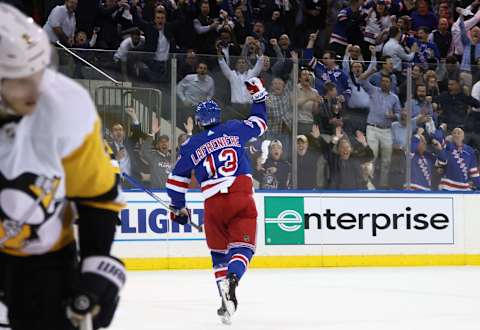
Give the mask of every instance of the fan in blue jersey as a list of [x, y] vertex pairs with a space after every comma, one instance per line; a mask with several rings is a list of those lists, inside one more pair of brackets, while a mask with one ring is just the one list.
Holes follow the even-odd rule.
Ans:
[[185, 197], [190, 181], [190, 176], [193, 169], [205, 199], [205, 229], [207, 244], [210, 250], [215, 276], [223, 304], [217, 311], [224, 323], [230, 323], [230, 319], [237, 308], [237, 302], [235, 291], [239, 281], [246, 270], [254, 254], [256, 245], [256, 224], [257, 212], [254, 201], [250, 162], [245, 147], [249, 140], [263, 135], [267, 128], [267, 116], [265, 102], [268, 94], [259, 78], [252, 78], [245, 82], [253, 100], [250, 117], [246, 120], [230, 120], [221, 124], [221, 109], [215, 101], [211, 100], [199, 104], [196, 109], [195, 118], [197, 125], [203, 128], [202, 132], [193, 136], [181, 146], [179, 159], [169, 177], [166, 185], [168, 194], [171, 199], [171, 206], [178, 211], [170, 215], [173, 220], [184, 224], [188, 223], [189, 211], [185, 206]]
[[439, 163], [437, 156], [437, 153], [442, 152], [443, 148], [440, 142], [434, 139], [432, 141], [432, 145], [434, 149], [434, 153], [427, 151], [427, 143], [425, 138], [422, 134], [424, 130], [423, 128], [419, 128], [416, 135], [412, 136], [411, 143], [411, 153], [410, 157], [411, 167], [411, 179], [410, 186], [406, 188], [414, 190], [419, 190], [428, 191], [432, 190], [432, 175], [435, 168]]
[[451, 138], [444, 138], [446, 127], [444, 123], [436, 132], [434, 137], [444, 145], [444, 149], [438, 154], [438, 163], [446, 168], [439, 186], [439, 190], [456, 191], [463, 191], [480, 190], [480, 176], [477, 165], [476, 151], [471, 146], [464, 144], [464, 131], [458, 127], [452, 130], [451, 134]]

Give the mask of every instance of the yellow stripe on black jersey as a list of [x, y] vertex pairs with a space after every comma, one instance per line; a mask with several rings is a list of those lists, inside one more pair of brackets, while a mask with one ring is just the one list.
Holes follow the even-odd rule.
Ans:
[[101, 125], [98, 118], [95, 123], [93, 132], [87, 135], [82, 145], [69, 155], [62, 160], [66, 179], [66, 194], [68, 198], [82, 202], [96, 202], [90, 205], [98, 208], [102, 208], [118, 212], [124, 207], [123, 203], [116, 200], [119, 196], [118, 183], [118, 170], [113, 166], [111, 158], [106, 152], [104, 141], [101, 137]]

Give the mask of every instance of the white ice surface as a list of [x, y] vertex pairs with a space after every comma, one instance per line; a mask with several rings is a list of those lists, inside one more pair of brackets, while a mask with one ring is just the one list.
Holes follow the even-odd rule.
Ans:
[[255, 269], [249, 270], [238, 287], [239, 308], [231, 326], [222, 325], [215, 312], [220, 303], [212, 273], [206, 270], [196, 271], [129, 272], [127, 283], [115, 320], [109, 330], [145, 330], [149, 329], [186, 330], [208, 330], [212, 329], [239, 330], [305, 330], [309, 329], [332, 330], [447, 330], [480, 329], [480, 267], [419, 267], [415, 268], [339, 268], [283, 270]]

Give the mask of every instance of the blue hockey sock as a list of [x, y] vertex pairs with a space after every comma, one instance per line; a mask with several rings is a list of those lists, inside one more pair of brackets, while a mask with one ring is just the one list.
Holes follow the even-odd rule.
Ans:
[[[217, 285], [218, 288], [218, 285], [219, 281], [226, 278], [228, 266], [228, 253], [217, 252], [211, 251], [211, 255], [214, 273]], [[220, 294], [220, 290], [219, 288], [219, 292]]]
[[234, 248], [230, 249], [230, 256], [228, 264], [228, 274], [232, 273], [236, 275], [239, 281], [247, 269], [250, 261], [252, 258], [254, 253], [251, 249], [244, 247]]

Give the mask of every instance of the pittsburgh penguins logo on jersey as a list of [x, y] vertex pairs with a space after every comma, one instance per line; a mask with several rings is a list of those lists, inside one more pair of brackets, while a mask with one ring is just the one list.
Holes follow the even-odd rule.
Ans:
[[59, 177], [55, 177], [49, 178], [45, 176], [41, 176], [31, 173], [25, 173], [12, 180], [7, 180], [4, 176], [0, 174], [0, 246], [5, 248], [16, 249], [22, 248], [29, 242], [38, 238], [37, 232], [43, 223], [45, 223], [56, 211], [62, 201], [55, 200], [56, 193], [61, 181]]

